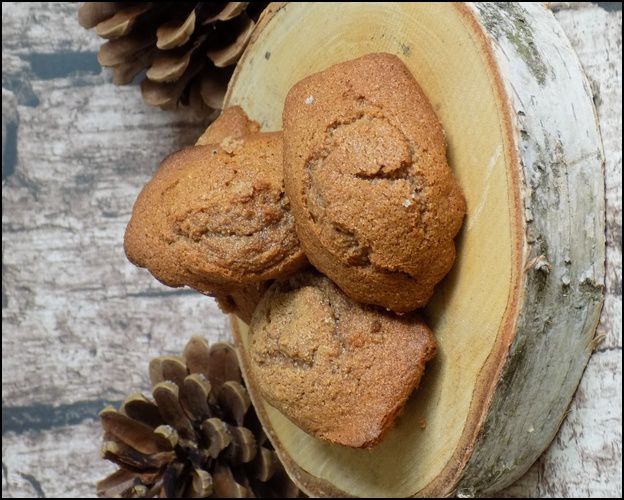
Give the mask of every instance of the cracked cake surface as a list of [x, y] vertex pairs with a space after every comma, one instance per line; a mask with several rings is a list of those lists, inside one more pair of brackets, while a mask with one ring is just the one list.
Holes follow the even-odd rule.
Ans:
[[433, 335], [422, 319], [414, 314], [399, 315], [353, 302], [327, 278], [314, 272], [304, 272], [290, 278], [273, 283], [263, 297], [255, 311], [250, 326], [250, 349], [251, 375], [264, 398], [309, 434], [338, 444], [353, 447], [369, 447], [379, 442], [391, 426], [413, 389], [417, 387], [424, 371], [425, 363], [435, 355], [436, 347]]
[[291, 201], [298, 235], [311, 263], [335, 282], [348, 295], [356, 301], [383, 306], [398, 312], [406, 312], [425, 305], [432, 294], [434, 286], [449, 272], [455, 258], [454, 238], [460, 229], [465, 211], [465, 200], [446, 160], [446, 146], [443, 130], [429, 102], [409, 71], [397, 57], [387, 54], [371, 54], [361, 58], [338, 64], [304, 79], [295, 85], [287, 96], [284, 111], [284, 175], [286, 191]]
[[128, 258], [136, 265], [147, 268], [157, 279], [170, 286], [189, 286], [207, 294], [218, 296], [221, 305], [236, 311], [236, 302], [244, 304], [244, 317], [248, 320], [267, 280], [286, 276], [305, 265], [306, 261], [295, 232], [293, 219], [283, 187], [282, 172], [282, 133], [253, 133], [241, 137], [232, 137], [221, 134], [222, 144], [191, 147], [175, 153], [165, 159], [154, 176], [144, 188], [136, 201], [126, 232], [124, 245]]

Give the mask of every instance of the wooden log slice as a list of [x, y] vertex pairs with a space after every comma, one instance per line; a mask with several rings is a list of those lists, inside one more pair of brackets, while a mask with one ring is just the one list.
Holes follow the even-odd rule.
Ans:
[[[264, 16], [233, 77], [226, 99], [228, 105], [239, 104], [266, 129], [280, 129], [284, 99], [291, 86], [303, 77], [338, 62], [379, 51], [396, 54], [406, 63], [432, 102], [447, 134], [449, 161], [467, 197], [468, 212], [458, 243], [458, 258], [450, 275], [439, 286], [425, 314], [439, 342], [439, 353], [395, 427], [381, 444], [369, 452], [334, 446], [310, 437], [262, 400], [252, 383], [249, 389], [268, 434], [292, 477], [308, 494], [316, 496], [437, 496], [455, 494], [469, 496], [494, 492], [522, 475], [550, 443], [559, 427], [591, 353], [602, 302], [605, 258], [603, 160], [601, 141], [589, 86], [569, 41], [551, 13], [539, 4], [359, 3], [272, 4]], [[233, 328], [241, 350], [243, 369], [247, 369], [248, 326], [236, 320]]]

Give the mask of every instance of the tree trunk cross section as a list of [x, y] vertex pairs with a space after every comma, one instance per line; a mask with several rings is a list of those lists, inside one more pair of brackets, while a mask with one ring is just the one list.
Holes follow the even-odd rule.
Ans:
[[[212, 342], [231, 338], [227, 319], [210, 299], [183, 289], [172, 290], [159, 284], [147, 273], [127, 263], [120, 242], [137, 193], [167, 153], [193, 143], [207, 122], [186, 113], [167, 113], [144, 105], [137, 86], [113, 87], [109, 72], [100, 70], [94, 57], [100, 43], [93, 33], [81, 29], [75, 20], [76, 5], [51, 2], [36, 3], [3, 3], [2, 157], [2, 341], [3, 414], [2, 497], [37, 496], [83, 497], [95, 495], [94, 482], [113, 469], [99, 458], [100, 431], [94, 415], [107, 402], [120, 401], [128, 392], [148, 389], [147, 362], [155, 355], [180, 352], [187, 337], [201, 333]], [[607, 216], [606, 296], [598, 333], [605, 335], [589, 363], [565, 421], [549, 449], [522, 478], [503, 492], [503, 496], [622, 496], [621, 427], [621, 319], [622, 315], [621, 250], [622, 96], [621, 11], [605, 10], [599, 6], [558, 3], [551, 6], [578, 54], [592, 86], [604, 143]]]

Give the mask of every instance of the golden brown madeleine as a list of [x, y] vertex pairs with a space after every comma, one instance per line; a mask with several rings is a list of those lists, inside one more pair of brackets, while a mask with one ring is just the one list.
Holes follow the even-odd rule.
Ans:
[[126, 232], [124, 245], [127, 256], [136, 265], [147, 268], [157, 279], [170, 286], [190, 286], [206, 294], [223, 296], [230, 295], [235, 288], [254, 286], [266, 280], [286, 276], [305, 265], [306, 261], [294, 230], [294, 223], [284, 191], [282, 177], [282, 133], [255, 133], [240, 139], [235, 148], [227, 151], [219, 146], [195, 146], [175, 153], [166, 158], [151, 181], [144, 187], [136, 202]]
[[425, 363], [435, 355], [436, 345], [430, 330], [420, 318], [412, 314], [400, 316], [369, 306], [360, 305], [349, 299], [327, 277], [306, 271], [286, 280], [275, 282], [264, 295], [254, 313], [250, 328], [250, 349], [251, 375], [264, 398], [305, 431], [314, 436], [338, 444], [359, 448], [372, 446], [381, 440], [423, 375]]
[[405, 65], [397, 57], [387, 54], [372, 54], [336, 65], [296, 83], [287, 96], [284, 111], [284, 175], [286, 191], [290, 199], [300, 241], [311, 263], [334, 281], [345, 293], [358, 302], [374, 304], [403, 312], [424, 306], [432, 295], [434, 286], [448, 273], [455, 259], [454, 238], [461, 226], [465, 211], [465, 199], [447, 163], [443, 130], [428, 100]]

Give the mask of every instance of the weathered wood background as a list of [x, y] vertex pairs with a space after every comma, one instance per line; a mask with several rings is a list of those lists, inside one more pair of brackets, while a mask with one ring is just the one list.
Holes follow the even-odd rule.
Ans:
[[[204, 120], [185, 113], [169, 113], [149, 108], [141, 100], [138, 86], [113, 87], [109, 73], [100, 69], [95, 57], [99, 42], [93, 33], [82, 30], [75, 20], [76, 4], [48, 3], [2, 3], [2, 497], [38, 496], [75, 497], [94, 496], [94, 482], [114, 468], [99, 458], [100, 430], [95, 415], [108, 401], [118, 404], [128, 391], [148, 388], [147, 361], [155, 355], [179, 352], [189, 336], [200, 333], [214, 341], [230, 338], [227, 322], [212, 300], [189, 291], [168, 289], [125, 261], [121, 240], [135, 196], [164, 156], [171, 151], [193, 143], [206, 124]], [[503, 496], [622, 496], [622, 255], [621, 186], [622, 156], [622, 4], [557, 3], [550, 5], [576, 48], [594, 90], [605, 147], [607, 200], [607, 295], [599, 329], [605, 336], [592, 357], [563, 426], [550, 448], [523, 478], [503, 492]]]

